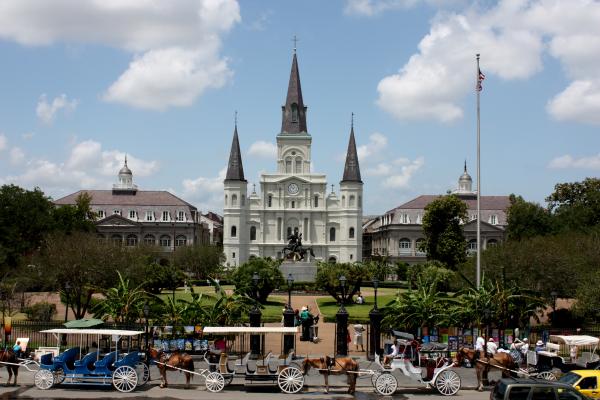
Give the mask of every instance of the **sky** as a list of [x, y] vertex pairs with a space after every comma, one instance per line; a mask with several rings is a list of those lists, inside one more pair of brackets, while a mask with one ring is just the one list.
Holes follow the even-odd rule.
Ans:
[[313, 139], [312, 156], [313, 172], [326, 173], [329, 184], [340, 185], [352, 114], [364, 187], [364, 214], [380, 214], [422, 194], [442, 194], [456, 188], [465, 160], [470, 174], [476, 179], [477, 141], [476, 54], [481, 53], [480, 68], [485, 77], [481, 97], [481, 195], [506, 195], [514, 193], [541, 204], [557, 183], [578, 181], [600, 174], [600, 2], [589, 0], [506, 0], [500, 1], [428, 0], [309, 0], [298, 2], [272, 0], [51, 0], [2, 0], [0, 10], [0, 184], [15, 184], [28, 189], [39, 187], [54, 200], [81, 189], [111, 189], [126, 154], [135, 182], [141, 190], [169, 190], [204, 211], [222, 212], [223, 184], [236, 113], [245, 174], [250, 184], [258, 181], [260, 173], [276, 171], [275, 146], [290, 72], [295, 36], [304, 101], [308, 107], [307, 124]]

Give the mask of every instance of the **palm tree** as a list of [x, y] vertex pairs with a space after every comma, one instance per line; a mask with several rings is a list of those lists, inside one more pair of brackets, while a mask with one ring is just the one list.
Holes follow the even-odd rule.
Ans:
[[105, 298], [94, 306], [93, 311], [95, 317], [100, 318], [105, 321], [111, 318], [118, 323], [130, 323], [134, 322], [141, 317], [144, 303], [148, 300], [149, 296], [143, 288], [143, 284], [135, 287], [130, 287], [130, 279], [124, 279], [120, 272], [117, 270], [118, 278], [117, 286], [103, 291]]

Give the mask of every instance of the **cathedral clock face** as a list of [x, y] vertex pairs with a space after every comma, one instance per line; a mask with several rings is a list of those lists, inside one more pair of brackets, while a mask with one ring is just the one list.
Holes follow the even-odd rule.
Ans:
[[294, 195], [298, 193], [299, 191], [299, 186], [295, 183], [290, 183], [288, 187], [288, 193], [292, 195]]

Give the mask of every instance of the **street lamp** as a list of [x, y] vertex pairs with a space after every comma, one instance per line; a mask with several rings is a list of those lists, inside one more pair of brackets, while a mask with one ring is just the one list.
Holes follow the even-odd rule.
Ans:
[[553, 290], [550, 294], [551, 297], [553, 302], [553, 310], [555, 313], [556, 309], [556, 302], [558, 294], [558, 292], [554, 291]]
[[145, 318], [145, 349], [148, 349], [148, 341], [149, 329], [149, 325], [148, 321], [150, 309], [148, 304], [149, 303], [145, 302], [143, 308], [143, 314]]
[[377, 299], [377, 292], [379, 281], [375, 275], [372, 280], [374, 291], [374, 305], [369, 313], [369, 317], [371, 326], [371, 330], [369, 338], [369, 346], [368, 350], [370, 359], [374, 359], [374, 354], [381, 354], [380, 349], [381, 319], [382, 321], [383, 316], [378, 308]]
[[487, 346], [487, 344], [489, 337], [489, 323], [491, 314], [491, 310], [489, 308], [485, 308], [484, 311], [484, 316], [486, 327], [485, 342], [487, 343], [483, 346]]
[[[293, 287], [294, 280], [292, 274], [290, 273], [287, 278], [288, 292], [288, 303], [283, 313], [284, 323], [284, 327], [295, 327], [295, 314], [293, 309], [291, 305], [291, 291]], [[294, 349], [295, 335], [291, 334], [285, 334], [284, 337], [284, 354], [289, 354], [290, 350]]]
[[348, 352], [348, 344], [347, 340], [348, 332], [348, 318], [349, 316], [344, 306], [345, 300], [345, 295], [346, 277], [342, 275], [337, 279], [339, 279], [341, 291], [341, 298], [340, 307], [336, 315], [336, 354], [340, 356], [347, 356]]
[[71, 286], [69, 282], [66, 282], [64, 286], [66, 300], [65, 317], [65, 322], [67, 322], [68, 318], [69, 299], [69, 291], [71, 288]]
[[[261, 312], [258, 305], [258, 284], [261, 277], [255, 272], [252, 277], [252, 291], [255, 302], [253, 309], [249, 313], [250, 327], [259, 327], [261, 324]], [[250, 343], [251, 353], [255, 355], [261, 354], [261, 339], [260, 335], [250, 335]]]

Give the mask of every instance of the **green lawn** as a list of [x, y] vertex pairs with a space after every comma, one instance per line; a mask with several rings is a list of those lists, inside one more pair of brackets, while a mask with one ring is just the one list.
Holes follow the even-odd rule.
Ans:
[[[358, 304], [351, 304], [344, 306], [349, 314], [349, 318], [350, 322], [363, 322], [368, 321], [370, 312], [374, 305], [374, 297], [370, 296], [365, 296], [365, 304], [360, 305]], [[318, 306], [322, 315], [325, 319], [325, 321], [335, 321], [335, 315], [339, 309], [339, 307], [334, 299], [330, 297], [331, 298], [323, 298], [317, 299]], [[396, 289], [394, 289], [394, 294], [388, 294], [378, 295], [378, 306], [381, 310], [396, 297]]]

